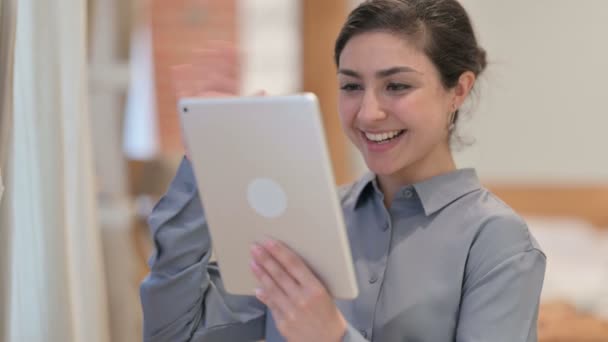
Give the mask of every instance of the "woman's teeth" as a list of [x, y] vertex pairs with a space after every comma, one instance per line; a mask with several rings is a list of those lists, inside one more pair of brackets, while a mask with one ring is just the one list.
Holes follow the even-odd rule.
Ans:
[[369, 133], [365, 132], [365, 134], [366, 138], [374, 142], [378, 143], [382, 143], [387, 142], [399, 136], [404, 133], [405, 130], [396, 130], [398, 131], [394, 131], [377, 134]]

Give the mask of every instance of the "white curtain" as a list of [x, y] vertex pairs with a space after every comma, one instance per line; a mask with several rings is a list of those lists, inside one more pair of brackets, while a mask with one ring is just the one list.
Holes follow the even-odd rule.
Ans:
[[12, 80], [14, 53], [16, 6], [15, 0], [0, 0], [0, 200], [1, 202], [3, 192], [2, 171], [6, 162], [10, 135], [9, 128], [11, 124], [12, 110]]
[[11, 217], [7, 198], [4, 193], [6, 179], [7, 152], [9, 151], [10, 131], [12, 123], [12, 79], [14, 52], [16, 5], [15, 0], [0, 0], [0, 341], [7, 341], [8, 321], [9, 276], [9, 261], [10, 221]]
[[10, 197], [12, 217], [10, 288], [8, 341], [48, 342], [109, 341], [107, 306], [100, 237], [97, 220], [90, 126], [88, 116], [86, 67], [86, 2], [79, 0], [18, 0], [17, 5], [17, 24], [15, 54], [13, 150], [10, 162], [11, 179], [7, 186]]
[[128, 93], [123, 144], [125, 153], [131, 160], [150, 160], [157, 156], [159, 148], [155, 88], [154, 68], [152, 38], [152, 28], [148, 21], [140, 20], [135, 27], [131, 35], [130, 58], [130, 84]]

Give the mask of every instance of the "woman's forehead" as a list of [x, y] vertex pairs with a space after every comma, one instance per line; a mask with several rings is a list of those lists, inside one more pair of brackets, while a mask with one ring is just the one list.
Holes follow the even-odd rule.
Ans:
[[407, 67], [422, 72], [428, 68], [430, 61], [426, 56], [418, 47], [407, 40], [394, 34], [383, 32], [371, 32], [357, 35], [350, 39], [346, 45], [340, 56], [340, 68], [355, 70], [358, 72], [370, 72], [374, 73], [380, 70], [396, 67]]

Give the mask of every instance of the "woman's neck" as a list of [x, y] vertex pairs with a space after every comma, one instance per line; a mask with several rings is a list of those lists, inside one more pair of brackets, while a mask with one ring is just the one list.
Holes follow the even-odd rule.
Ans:
[[420, 182], [436, 176], [452, 172], [457, 168], [450, 150], [449, 147], [446, 149], [441, 149], [392, 174], [388, 175], [377, 175], [380, 188], [384, 195], [384, 204], [389, 209], [396, 194], [402, 187]]

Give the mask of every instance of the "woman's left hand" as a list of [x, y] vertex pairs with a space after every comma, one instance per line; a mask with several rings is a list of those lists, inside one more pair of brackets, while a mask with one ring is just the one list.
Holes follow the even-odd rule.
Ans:
[[254, 244], [251, 249], [252, 257], [251, 268], [259, 283], [259, 287], [256, 291], [256, 297], [270, 308], [278, 329], [284, 338], [290, 342], [302, 342], [318, 341], [337, 342], [341, 341], [346, 331], [347, 323], [323, 284], [319, 280], [299, 256], [282, 243], [274, 240], [268, 240], [260, 244]]

